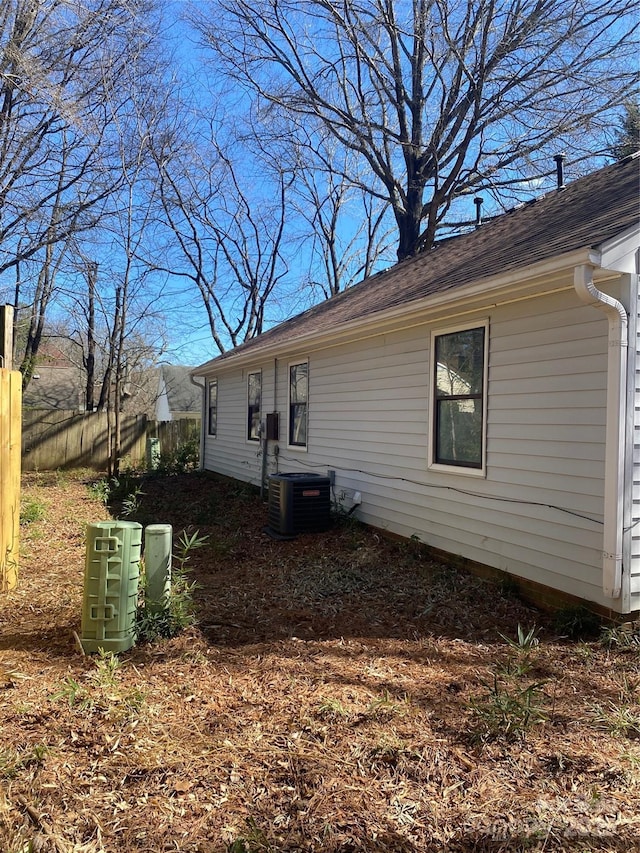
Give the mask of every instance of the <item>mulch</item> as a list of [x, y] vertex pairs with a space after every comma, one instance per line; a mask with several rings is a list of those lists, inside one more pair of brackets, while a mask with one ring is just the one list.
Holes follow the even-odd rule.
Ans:
[[[419, 543], [393, 541], [348, 519], [321, 533], [278, 542], [265, 534], [266, 508], [252, 489], [211, 475], [194, 474], [143, 480], [136, 520], [172, 523], [176, 540], [184, 529], [209, 538], [189, 559], [198, 624], [173, 639], [138, 645], [115, 660], [82, 654], [79, 642], [86, 523], [109, 518], [109, 511], [89, 492], [84, 475], [36, 474], [24, 476], [23, 495], [42, 504], [44, 517], [23, 527], [19, 586], [0, 601], [0, 850], [4, 853], [161, 853], [166, 850], [193, 853], [433, 853], [640, 850], [640, 647], [562, 638], [553, 620], [498, 586], [436, 562]], [[518, 646], [517, 625], [525, 632], [536, 626], [536, 642]]]

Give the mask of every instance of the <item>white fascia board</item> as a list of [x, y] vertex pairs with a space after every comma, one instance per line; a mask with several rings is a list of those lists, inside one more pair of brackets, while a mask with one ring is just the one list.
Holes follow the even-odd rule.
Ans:
[[[439, 319], [444, 311], [457, 303], [465, 308], [453, 317], [484, 310], [494, 305], [563, 290], [573, 290], [573, 272], [576, 265], [584, 264], [600, 267], [600, 254], [589, 246], [566, 254], [555, 256], [544, 261], [429, 295], [421, 299], [398, 305], [326, 330], [294, 336], [260, 347], [248, 349], [246, 353], [232, 354], [223, 359], [217, 357], [195, 368], [191, 375], [205, 376], [231, 368], [236, 369], [287, 353], [312, 351], [336, 345], [347, 340], [351, 341], [373, 336], [383, 330], [405, 329], [410, 325], [423, 325], [433, 319]], [[556, 279], [556, 286], [552, 285], [551, 279]], [[499, 302], [492, 301], [500, 294]]]
[[602, 244], [598, 247], [601, 257], [601, 266], [606, 269], [612, 269], [624, 273], [636, 273], [636, 254], [640, 245], [640, 225], [635, 225]]

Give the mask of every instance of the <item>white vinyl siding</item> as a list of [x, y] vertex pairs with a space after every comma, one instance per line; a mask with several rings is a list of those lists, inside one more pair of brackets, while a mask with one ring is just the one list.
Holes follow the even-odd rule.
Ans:
[[169, 405], [167, 390], [164, 379], [161, 378], [159, 385], [158, 400], [157, 398], [155, 416], [157, 421], [168, 421], [172, 420], [172, 414]]
[[[428, 467], [430, 333], [444, 327], [441, 321], [305, 353], [287, 352], [278, 361], [276, 410], [281, 413], [280, 455], [269, 453], [268, 470], [325, 472], [327, 468], [336, 469], [336, 494], [349, 496], [355, 489], [363, 494], [357, 517], [369, 524], [409, 537], [415, 535], [430, 545], [610, 607], [602, 592], [602, 542], [607, 344], [607, 322], [599, 311], [579, 303], [572, 289], [549, 296], [526, 300], [465, 317], [465, 326], [489, 322], [486, 477], [472, 480]], [[207, 444], [204, 467], [258, 483], [261, 462], [244, 441], [246, 406], [246, 372], [219, 370], [219, 400], [218, 440]], [[313, 393], [308, 422], [308, 452], [302, 457], [288, 451], [282, 425], [287, 412], [288, 364], [308, 356]], [[266, 390], [274, 387], [274, 370], [263, 367], [263, 412], [270, 409]]]
[[630, 318], [629, 341], [632, 352], [632, 378], [634, 393], [629, 401], [631, 411], [628, 420], [630, 434], [627, 438], [633, 447], [632, 462], [632, 481], [630, 510], [625, 517], [625, 523], [629, 523], [630, 553], [630, 577], [631, 610], [640, 609], [640, 295], [638, 291], [638, 277], [634, 276], [633, 281], [631, 305], [635, 305], [635, 310]]
[[259, 453], [260, 443], [247, 441], [247, 373], [262, 371], [262, 393], [261, 404], [263, 413], [273, 408], [273, 369], [258, 364], [249, 370], [220, 371], [217, 375], [218, 379], [218, 390], [217, 401], [218, 405], [217, 434], [215, 440], [209, 440], [205, 435], [204, 468], [258, 485], [260, 480], [261, 464]]

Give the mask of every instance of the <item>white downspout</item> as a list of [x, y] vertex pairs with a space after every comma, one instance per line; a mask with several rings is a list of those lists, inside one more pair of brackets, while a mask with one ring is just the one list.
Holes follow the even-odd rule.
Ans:
[[626, 391], [628, 335], [628, 318], [624, 306], [616, 299], [598, 290], [593, 281], [593, 266], [586, 264], [576, 266], [574, 273], [574, 285], [577, 295], [584, 303], [595, 306], [608, 316], [608, 338], [605, 459], [603, 557], [603, 591], [606, 596], [615, 599], [621, 597], [622, 577], [623, 528], [625, 457]]
[[206, 434], [206, 420], [207, 416], [206, 403], [206, 380], [204, 380], [202, 384], [196, 381], [195, 377], [191, 373], [189, 376], [191, 384], [192, 384], [201, 390], [201, 423], [199, 447], [200, 447], [199, 458], [199, 470], [204, 471], [205, 436]]

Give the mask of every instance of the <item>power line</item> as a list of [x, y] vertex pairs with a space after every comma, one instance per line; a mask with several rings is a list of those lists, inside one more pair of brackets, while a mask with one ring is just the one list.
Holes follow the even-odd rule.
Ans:
[[[391, 480], [406, 483], [433, 490], [444, 490], [485, 500], [521, 505], [534, 506], [553, 510], [579, 518], [601, 526], [605, 525], [603, 521], [571, 509], [557, 505], [543, 502], [488, 495], [452, 486], [426, 483], [421, 481], [394, 475], [388, 475], [369, 472], [361, 469], [345, 468], [340, 466], [306, 462], [309, 467], [326, 468], [331, 467], [344, 473], [353, 473], [384, 480]], [[280, 453], [275, 458], [293, 462], [299, 462], [299, 460], [285, 456]], [[640, 519], [628, 528], [625, 528], [625, 532], [640, 523]]]

